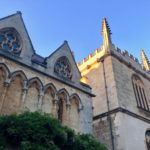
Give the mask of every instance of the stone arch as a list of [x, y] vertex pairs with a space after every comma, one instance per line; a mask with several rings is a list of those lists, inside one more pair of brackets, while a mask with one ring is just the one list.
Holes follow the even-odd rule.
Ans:
[[7, 79], [10, 73], [9, 69], [4, 63], [0, 63], [0, 68], [1, 68], [5, 71], [6, 77]]
[[44, 88], [44, 92], [49, 88], [51, 88], [53, 91], [54, 96], [53, 94], [53, 96], [54, 98], [57, 93], [57, 90], [53, 83], [49, 83], [45, 85]]
[[83, 105], [82, 105], [80, 97], [75, 93], [71, 95], [70, 98], [70, 102], [71, 106], [70, 111], [70, 122], [69, 120], [70, 124], [70, 127], [76, 131], [77, 133], [79, 131], [80, 117], [80, 110], [83, 109]]
[[[9, 83], [9, 78], [10, 72], [8, 68], [5, 64], [1, 63], [0, 64], [0, 86], [3, 86], [5, 82], [6, 83]], [[0, 90], [1, 91], [2, 91], [1, 87]]]
[[53, 103], [56, 96], [57, 91], [55, 86], [51, 83], [50, 83], [44, 86], [44, 93], [42, 105], [42, 111], [46, 112], [47, 113], [53, 113], [54, 112], [53, 109], [54, 108]]
[[58, 97], [62, 97], [60, 96], [63, 95], [65, 99], [66, 103], [66, 104], [70, 104], [69, 98], [69, 94], [67, 90], [64, 88], [60, 89], [57, 93]]
[[32, 83], [36, 82], [38, 85], [40, 90], [44, 89], [43, 88], [43, 84], [41, 80], [37, 77], [36, 77], [29, 79], [28, 83], [28, 87], [30, 87]]
[[64, 89], [62, 89], [57, 92], [58, 98], [58, 118], [63, 125], [68, 125], [69, 117], [68, 111], [70, 111], [68, 109], [70, 105], [69, 96], [69, 94], [66, 89], [62, 88]]
[[24, 80], [26, 79], [24, 76], [24, 75], [22, 71], [17, 71], [12, 73], [8, 76], [10, 77], [9, 80], [10, 83], [7, 89], [7, 94], [6, 92], [5, 98], [3, 104], [2, 110], [2, 114], [8, 114], [15, 113], [19, 113], [21, 109], [21, 102], [22, 92], [24, 84]]
[[137, 107], [144, 110], [149, 111], [150, 111], [149, 104], [147, 100], [147, 97], [146, 88], [142, 80], [138, 75], [134, 74], [132, 76], [132, 83], [135, 96], [136, 101], [137, 103]]
[[10, 81], [11, 83], [12, 78], [17, 75], [20, 75], [24, 81], [27, 81], [27, 77], [23, 71], [22, 70], [18, 70], [14, 72], [9, 75]]
[[27, 93], [25, 103], [25, 108], [28, 110], [32, 111], [36, 111], [38, 110], [38, 106], [40, 97], [43, 93], [42, 94], [43, 90], [43, 84], [39, 78], [37, 77], [33, 78], [31, 78], [28, 82], [27, 89]]
[[144, 85], [144, 84], [141, 78], [136, 74], [132, 74], [132, 78], [131, 76], [133, 82], [134, 80], [140, 83], [138, 84], [142, 84], [143, 87]]
[[7, 87], [5, 87], [9, 84], [3, 84], [6, 83], [10, 83], [8, 81], [8, 77], [10, 73], [9, 69], [8, 68], [5, 64], [1, 63], [0, 64], [0, 111], [2, 111], [2, 107], [3, 105], [4, 99], [7, 89]]
[[83, 109], [83, 104], [78, 94], [74, 93], [70, 96], [70, 104], [72, 100], [75, 99], [77, 100], [79, 104], [79, 109], [78, 107], [79, 111]]

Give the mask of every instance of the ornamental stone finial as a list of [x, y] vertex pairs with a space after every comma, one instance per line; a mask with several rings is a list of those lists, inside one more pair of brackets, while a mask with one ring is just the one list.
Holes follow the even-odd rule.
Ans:
[[150, 64], [148, 59], [143, 49], [140, 50], [140, 51], [142, 62], [142, 67], [145, 69], [143, 70], [150, 71]]
[[112, 34], [107, 21], [106, 18], [103, 18], [102, 23], [102, 31], [101, 32], [103, 39], [102, 49], [106, 49], [104, 50], [109, 51], [113, 49], [114, 49], [113, 46], [111, 39], [111, 34]]

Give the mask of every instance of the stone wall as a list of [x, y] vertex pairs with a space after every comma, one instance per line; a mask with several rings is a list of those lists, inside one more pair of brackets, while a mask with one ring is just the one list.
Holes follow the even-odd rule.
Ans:
[[[0, 97], [0, 110], [1, 114], [19, 113], [25, 110], [36, 111], [41, 111], [52, 114], [52, 115], [61, 120], [63, 125], [66, 125], [72, 128], [77, 132], [86, 133], [92, 133], [92, 105], [91, 96], [83, 92], [78, 89], [74, 88], [59, 81], [51, 78], [41, 73], [35, 71], [27, 67], [21, 65], [14, 61], [11, 61], [0, 56], [0, 92], [1, 90]], [[61, 98], [63, 105], [59, 112], [61, 106], [59, 104]], [[60, 111], [64, 114], [59, 115]]]
[[[123, 57], [123, 54], [118, 53], [120, 59], [111, 55], [104, 57], [104, 61], [101, 57], [99, 62], [98, 60], [85, 70], [83, 70], [84, 77], [86, 77], [86, 81], [92, 88], [92, 92], [97, 96], [93, 98], [94, 115], [94, 119], [96, 117], [93, 122], [94, 136], [101, 142], [107, 145], [108, 149], [111, 150], [112, 148], [112, 139], [113, 141], [115, 150], [121, 150], [140, 149], [144, 150], [146, 148], [145, 141], [145, 133], [149, 127], [149, 123], [147, 123], [150, 117], [150, 113], [137, 107], [137, 104], [133, 87], [132, 82], [132, 76], [137, 74], [142, 81], [146, 95], [147, 100], [150, 107], [150, 94], [148, 91], [150, 90], [150, 86], [148, 78], [141, 74], [144, 72], [138, 62], [137, 62], [128, 56]], [[111, 111], [111, 128], [110, 125], [110, 121], [107, 116]], [[125, 109], [132, 114], [124, 113]], [[149, 76], [149, 74], [145, 72], [146, 76]], [[134, 64], [134, 68], [130, 66]], [[111, 137], [111, 130], [112, 134], [113, 137]], [[118, 111], [112, 111], [116, 109]], [[134, 139], [132, 140], [132, 134]], [[148, 120], [144, 121], [146, 118]], [[124, 109], [123, 111], [120, 108]]]
[[116, 140], [117, 142], [116, 146], [117, 145], [116, 149], [119, 150], [147, 150], [145, 140], [145, 134], [146, 132], [150, 127], [149, 123], [145, 122], [144, 121], [134, 117], [128, 115], [123, 113], [117, 113], [116, 118], [114, 122], [114, 123], [116, 127], [116, 132], [117, 136]]
[[137, 104], [133, 87], [132, 82], [132, 77], [133, 75], [137, 75], [141, 80], [143, 83], [147, 100], [149, 106], [150, 108], [150, 92], [148, 92], [150, 89], [150, 81], [134, 71], [133, 69], [125, 65], [121, 62], [117, 60], [118, 59], [112, 57], [113, 61], [112, 62], [113, 66], [114, 76], [116, 84], [116, 88], [118, 97], [119, 106], [124, 108], [130, 110], [130, 111], [142, 116], [145, 117], [149, 118], [150, 116], [150, 114], [147, 112], [137, 107]]
[[[116, 85], [114, 77], [114, 73], [112, 63], [112, 59], [111, 57], [107, 57], [104, 61], [105, 62], [99, 62], [99, 61], [90, 68], [89, 69], [88, 73], [86, 75], [88, 81], [87, 82], [92, 88], [92, 92], [97, 96], [93, 98], [94, 116], [95, 116], [108, 111], [108, 109], [112, 110], [113, 109], [117, 108], [119, 106], [118, 104], [118, 100], [116, 88]], [[107, 101], [109, 101], [109, 108], [108, 107]], [[108, 100], [107, 98], [108, 95]], [[95, 67], [93, 66], [95, 65]]]
[[93, 133], [94, 135], [98, 140], [99, 141], [105, 145], [106, 145], [106, 147], [110, 150], [112, 150], [112, 140], [111, 131], [109, 119], [108, 117], [103, 117], [105, 118], [98, 119], [93, 122], [93, 128], [94, 132]]

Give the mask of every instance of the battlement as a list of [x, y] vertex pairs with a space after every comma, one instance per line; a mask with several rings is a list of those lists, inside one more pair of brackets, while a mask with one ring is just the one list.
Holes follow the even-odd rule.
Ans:
[[77, 63], [77, 65], [82, 75], [85, 74], [90, 71], [90, 70], [95, 68], [98, 67], [99, 61], [100, 63], [101, 58], [104, 58], [108, 56], [113, 56], [118, 59], [118, 60], [122, 62], [129, 67], [136, 68], [136, 69], [145, 73], [149, 72], [150, 70], [150, 64], [147, 57], [146, 56], [143, 50], [141, 50], [141, 54], [142, 62], [141, 64], [138, 59], [131, 54], [126, 50], [123, 51], [119, 48], [114, 45], [111, 40], [111, 34], [110, 29], [107, 22], [106, 18], [104, 18], [102, 24], [102, 32], [103, 42], [101, 48], [96, 49], [93, 54], [89, 54], [87, 58], [84, 58], [81, 62]]
[[82, 61], [77, 63], [78, 68], [79, 67], [83, 65], [90, 64], [88, 65], [92, 65], [93, 61], [94, 62], [104, 54], [104, 52], [100, 49], [97, 48], [97, 50], [96, 48], [93, 54], [92, 53], [88, 55], [88, 57], [83, 59]]
[[122, 55], [123, 57], [124, 55], [124, 58], [128, 57], [132, 60], [139, 64], [140, 64], [138, 58], [135, 57], [126, 50], [123, 51], [117, 47], [116, 50], [116, 51]]
[[[91, 66], [93, 64], [99, 59], [105, 55], [105, 54], [104, 50], [100, 49], [97, 48], [97, 50], [96, 48], [93, 54], [92, 53], [87, 56], [89, 57], [84, 58], [82, 61], [77, 63], [77, 65], [79, 68], [83, 68], [83, 67], [88, 65]], [[117, 47], [116, 47], [114, 51], [111, 52], [117, 55], [122, 59], [124, 59], [129, 62], [133, 61], [134, 62], [138, 65], [141, 65], [139, 62], [138, 58], [135, 57], [126, 50], [124, 50], [124, 51]]]

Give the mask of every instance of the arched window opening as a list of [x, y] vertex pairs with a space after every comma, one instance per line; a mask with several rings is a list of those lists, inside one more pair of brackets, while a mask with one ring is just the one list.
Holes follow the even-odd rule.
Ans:
[[11, 82], [8, 89], [7, 88], [7, 93], [6, 93], [2, 109], [2, 114], [6, 114], [17, 113], [20, 111], [21, 105], [21, 100], [23, 85], [23, 79], [21, 75], [19, 74], [15, 75], [17, 76], [13, 76], [13, 79], [12, 77]]
[[26, 109], [31, 111], [32, 112], [36, 111], [38, 110], [38, 106], [40, 98], [40, 94], [41, 90], [43, 87], [42, 83], [38, 78], [34, 78], [30, 80], [28, 84], [28, 89], [26, 98], [25, 107]]
[[76, 97], [72, 97], [71, 99], [71, 103], [70, 118], [70, 127], [73, 129], [77, 132], [79, 132], [79, 124], [80, 116], [79, 112], [80, 114], [79, 109], [79, 101]]
[[52, 102], [54, 97], [53, 94], [54, 96], [53, 92], [54, 93], [50, 87], [46, 89], [44, 93], [42, 105], [42, 111], [48, 113], [52, 113]]
[[137, 75], [133, 75], [132, 78], [132, 82], [135, 96], [137, 104], [138, 107], [144, 110], [149, 111], [149, 107], [145, 91], [145, 87], [142, 81]]
[[148, 130], [147, 132], [146, 130], [145, 138], [146, 142], [147, 150], [150, 150], [150, 130]]
[[66, 90], [65, 89], [61, 89], [58, 93], [58, 118], [62, 124], [63, 125], [68, 125], [69, 118], [68, 114], [69, 116], [68, 112], [69, 113], [67, 108], [69, 107], [67, 107], [68, 101], [69, 96]]

